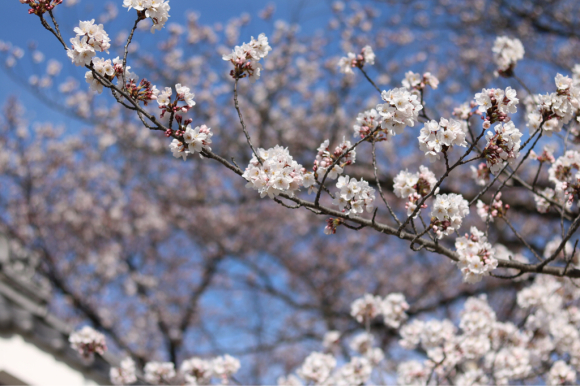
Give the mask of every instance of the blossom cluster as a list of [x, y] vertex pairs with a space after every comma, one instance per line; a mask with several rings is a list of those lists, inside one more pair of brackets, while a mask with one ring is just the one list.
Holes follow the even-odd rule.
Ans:
[[333, 376], [329, 381], [329, 384], [360, 385], [365, 384], [369, 379], [373, 369], [372, 365], [368, 359], [364, 357], [353, 357], [350, 361], [341, 367]]
[[354, 178], [351, 179], [348, 175], [339, 177], [336, 186], [340, 191], [336, 193], [333, 204], [338, 206], [343, 211], [347, 214], [351, 213], [356, 214], [362, 213], [366, 209], [367, 212], [372, 212], [374, 208], [375, 194], [374, 188], [370, 187], [367, 181], [366, 181], [361, 178], [359, 182]]
[[333, 152], [330, 152], [329, 141], [327, 138], [318, 148], [316, 158], [314, 162], [313, 170], [317, 175], [319, 180], [322, 180], [328, 169], [336, 160], [340, 158], [340, 160], [328, 173], [327, 178], [336, 179], [343, 172], [345, 167], [348, 165], [354, 164], [356, 160], [356, 149], [354, 148], [349, 151], [352, 146], [351, 142], [347, 140], [343, 137], [342, 143], [335, 148]]
[[72, 348], [76, 350], [83, 358], [92, 359], [96, 353], [103, 355], [107, 349], [104, 335], [101, 333], [88, 326], [86, 326], [81, 329], [72, 333], [69, 337], [69, 342]]
[[398, 365], [397, 370], [397, 384], [402, 385], [425, 385], [430, 375], [431, 371], [430, 369], [424, 366], [418, 361], [414, 360], [404, 362]]
[[424, 365], [415, 360], [401, 363], [397, 368], [398, 384], [425, 384], [429, 376], [433, 370], [433, 366], [435, 361], [443, 366], [448, 366], [452, 363], [457, 361], [457, 356], [456, 352], [460, 350], [456, 342], [458, 341], [456, 334], [457, 330], [451, 321], [447, 320], [431, 320], [426, 322], [416, 319], [411, 322], [403, 326], [400, 331], [401, 339], [398, 343], [403, 347], [409, 349], [414, 349], [420, 345], [429, 358]]
[[336, 359], [331, 355], [318, 352], [312, 352], [305, 360], [301, 367], [297, 372], [304, 380], [318, 384], [322, 383], [330, 377], [332, 371], [336, 366]]
[[553, 365], [550, 370], [548, 374], [547, 380], [547, 384], [552, 385], [568, 385], [575, 384], [576, 380], [576, 370], [567, 364], [562, 360], [557, 360]]
[[[183, 361], [180, 367], [181, 372], [184, 376], [185, 379], [188, 384], [198, 385], [202, 385], [209, 384], [214, 373], [214, 367], [212, 361], [196, 357], [194, 357]], [[222, 362], [220, 369], [224, 367]], [[238, 364], [239, 367], [239, 361]]]
[[550, 163], [550, 164], [555, 162], [555, 158], [553, 153], [554, 151], [552, 147], [550, 146], [545, 146], [541, 154], [539, 155], [533, 150], [531, 150], [530, 154], [530, 158], [538, 161], [541, 163], [545, 162]]
[[208, 146], [212, 143], [211, 138], [213, 135], [210, 128], [205, 125], [198, 126], [193, 129], [188, 124], [182, 136], [183, 140], [173, 139], [169, 146], [173, 156], [176, 158], [182, 157], [185, 161], [188, 155], [192, 155], [196, 152], [201, 153], [201, 151], [205, 149], [211, 151], [211, 147]]
[[425, 156], [432, 162], [440, 159], [439, 152], [445, 152], [453, 146], [467, 147], [467, 143], [466, 139], [467, 129], [466, 123], [451, 119], [441, 118], [439, 123], [434, 120], [427, 122], [420, 132], [419, 140], [420, 150], [425, 152]]
[[[352, 356], [348, 362], [337, 368], [337, 360], [331, 353], [313, 352], [307, 356], [303, 363], [295, 373], [308, 384], [341, 384], [356, 385], [365, 384], [370, 378], [373, 370], [384, 358], [384, 352], [378, 347], [373, 347], [374, 338], [372, 334], [365, 332], [352, 337], [349, 346], [358, 355]], [[409, 307], [403, 295], [399, 293], [388, 294], [384, 299], [367, 293], [363, 298], [355, 300], [351, 306], [352, 314], [360, 322], [369, 322], [373, 318], [379, 315], [383, 315], [387, 326], [396, 329], [407, 319], [406, 311]], [[337, 344], [341, 334], [337, 331], [330, 331], [325, 334], [323, 345], [327, 350], [331, 351], [338, 348]], [[303, 385], [299, 378], [293, 375], [278, 378], [278, 385]]]
[[[377, 129], [381, 123], [382, 119], [378, 112], [374, 109], [370, 109], [361, 113], [359, 113], [356, 119], [356, 123], [353, 127], [354, 132], [353, 136], [356, 137], [364, 138], [370, 135], [373, 131]], [[379, 141], [387, 140], [390, 132], [381, 130], [376, 132], [374, 140]]]
[[[136, 74], [130, 71], [131, 66], [126, 66], [125, 71], [125, 79], [129, 81], [128, 88], [135, 100], [143, 100], [146, 105], [148, 101], [156, 99], [156, 97], [159, 91], [146, 80], [142, 80], [140, 86], [136, 86], [134, 83], [138, 78]], [[118, 57], [112, 60], [95, 57], [92, 60], [93, 66], [93, 70], [107, 80], [111, 80], [116, 77], [121, 78], [123, 71], [123, 61]], [[102, 93], [103, 87], [103, 83], [97, 78], [95, 78], [93, 71], [87, 71], [85, 74], [85, 81], [89, 84], [89, 88], [99, 93]]]
[[220, 378], [224, 382], [229, 377], [236, 373], [240, 368], [240, 364], [239, 360], [227, 354], [226, 355], [215, 357], [211, 362], [213, 374], [214, 376]]
[[[398, 384], [426, 384], [428, 379], [445, 379], [456, 384], [485, 384], [489, 382], [488, 374], [494, 379], [496, 384], [506, 385], [512, 380], [520, 380], [530, 375], [534, 364], [540, 363], [546, 348], [542, 348], [542, 339], [532, 340], [532, 331], [519, 330], [517, 326], [509, 322], [505, 323], [497, 321], [495, 313], [488, 304], [486, 296], [467, 298], [459, 322], [459, 329], [449, 320], [430, 320], [426, 322], [416, 319], [402, 327], [400, 331], [401, 338], [400, 345], [408, 349], [415, 349], [420, 345], [427, 355], [427, 359], [422, 363], [415, 359], [400, 364], [397, 370]], [[554, 371], [555, 377], [562, 376], [573, 379], [572, 375], [556, 362], [558, 369]]]
[[481, 113], [485, 113], [483, 128], [487, 129], [492, 124], [498, 122], [509, 122], [511, 118], [507, 115], [517, 113], [517, 105], [519, 102], [516, 91], [510, 87], [506, 87], [505, 91], [501, 89], [484, 89], [479, 93], [475, 93], [475, 101]]
[[441, 321], [433, 320], [426, 322], [416, 319], [415, 318], [412, 322], [408, 323], [401, 328], [399, 332], [401, 337], [399, 344], [406, 349], [414, 349], [419, 345], [426, 351], [433, 349], [445, 342], [451, 340], [456, 330], [454, 326], [450, 321], [446, 320]]
[[341, 336], [340, 332], [336, 330], [332, 330], [325, 333], [322, 344], [325, 349], [330, 350], [339, 344]]
[[[384, 352], [378, 347], [373, 347], [374, 337], [372, 334], [364, 332], [357, 335], [351, 339], [349, 346], [356, 354], [352, 356], [350, 360], [337, 368], [338, 360], [330, 353], [314, 352], [307, 356], [300, 368], [297, 371], [298, 376], [308, 384], [343, 385], [359, 385], [366, 384], [370, 378], [374, 367], [378, 365], [384, 358]], [[338, 343], [340, 336], [339, 331], [329, 331], [325, 334], [323, 345], [328, 351], [335, 351], [339, 349]], [[304, 384], [299, 378], [293, 375], [278, 378], [278, 385], [296, 386]]]
[[363, 68], [365, 64], [373, 65], [376, 57], [370, 45], [366, 45], [366, 46], [362, 48], [361, 52], [357, 55], [351, 52], [348, 53], [346, 57], [342, 57], [338, 62], [338, 66], [341, 72], [347, 74], [354, 74], [352, 68], [358, 67], [359, 68]]
[[462, 273], [464, 282], [473, 283], [481, 281], [482, 277], [489, 274], [493, 269], [497, 268], [498, 262], [495, 256], [495, 251], [491, 244], [488, 242], [484, 232], [479, 231], [476, 227], [471, 227], [471, 233], [456, 239], [455, 245], [459, 258], [457, 264]]
[[135, 82], [137, 77], [130, 77], [126, 75], [126, 79], [130, 80], [126, 83], [126, 89], [129, 94], [133, 100], [138, 101], [142, 101], [147, 106], [150, 101], [157, 100], [157, 96], [159, 95], [159, 90], [150, 82], [143, 78], [138, 84]]
[[492, 223], [496, 217], [502, 217], [506, 214], [510, 207], [509, 204], [503, 204], [501, 197], [501, 192], [498, 192], [493, 201], [491, 207], [480, 200], [478, 200], [477, 205], [477, 213], [483, 221], [487, 221], [488, 215]]
[[492, 48], [494, 62], [497, 66], [497, 71], [499, 75], [506, 76], [511, 76], [516, 63], [524, 57], [524, 48], [520, 40], [516, 38], [511, 39], [506, 36], [498, 36], [496, 39]]
[[63, 0], [19, 0], [23, 4], [27, 4], [31, 7], [28, 12], [30, 14], [35, 14], [40, 16], [46, 12], [52, 11], [56, 5], [62, 4]]
[[505, 123], [499, 123], [494, 127], [495, 133], [488, 131], [486, 134], [486, 146], [483, 152], [487, 166], [492, 174], [496, 174], [504, 167], [506, 163], [513, 164], [519, 154], [522, 133], [516, 128], [512, 121]]
[[293, 159], [288, 150], [278, 145], [273, 148], [266, 150], [260, 147], [257, 151], [260, 160], [254, 155], [250, 161], [242, 176], [248, 181], [245, 187], [259, 191], [261, 198], [267, 195], [272, 198], [282, 193], [286, 193], [292, 196], [302, 186], [309, 187], [315, 184], [314, 173], [306, 173], [304, 168]]
[[[175, 101], [171, 102], [172, 89], [170, 87], [166, 87], [163, 91], [159, 92], [155, 87], [155, 96], [159, 107], [162, 111], [161, 116], [162, 118], [167, 111], [175, 113], [180, 112], [186, 112], [197, 103], [193, 99], [196, 95], [190, 91], [190, 88], [183, 86], [179, 83], [175, 84], [176, 94]], [[179, 106], [177, 102], [184, 102], [185, 105]]]
[[580, 196], [580, 152], [573, 150], [568, 150], [565, 154], [561, 156], [553, 163], [548, 171], [549, 176], [549, 180], [555, 184], [555, 196], [565, 196], [565, 199], [571, 204], [575, 196]]
[[[114, 75], [115, 71], [110, 59], [106, 60], [96, 57], [92, 59], [93, 61], [94, 71], [100, 75], [104, 77], [111, 77]], [[94, 91], [100, 94], [103, 90], [103, 83], [99, 79], [95, 77], [92, 71], [87, 71], [85, 74], [85, 81], [89, 84], [89, 88]]]
[[[354, 351], [361, 354], [364, 354], [370, 351], [373, 347], [374, 340], [374, 336], [367, 332], [363, 332], [353, 337], [349, 343], [349, 347]], [[338, 330], [334, 332], [339, 333]]]
[[223, 60], [229, 61], [234, 65], [234, 69], [229, 74], [235, 79], [239, 79], [248, 76], [253, 83], [255, 81], [259, 78], [262, 67], [258, 60], [265, 58], [272, 49], [268, 43], [268, 39], [264, 33], [261, 33], [256, 40], [252, 36], [250, 43], [245, 43], [240, 46], [236, 46], [231, 53], [223, 56]]
[[123, 7], [130, 9], [132, 8], [141, 13], [143, 18], [150, 18], [153, 23], [151, 30], [152, 33], [163, 28], [169, 17], [169, 9], [170, 11], [169, 1], [159, 0], [123, 0]]
[[552, 133], [561, 131], [563, 125], [571, 121], [578, 113], [580, 106], [580, 85], [569, 77], [558, 74], [555, 78], [555, 83], [557, 88], [556, 92], [543, 95], [537, 95], [529, 102], [534, 106], [528, 116], [528, 126], [531, 129], [537, 129], [543, 124], [542, 129], [547, 135], [551, 135]]
[[108, 35], [105, 31], [102, 24], [96, 25], [93, 19], [89, 21], [80, 21], [79, 27], [75, 27], [74, 32], [77, 34], [75, 38], [71, 38], [70, 41], [72, 44], [72, 49], [67, 49], [67, 55], [76, 66], [89, 66], [93, 57], [96, 55], [96, 51], [106, 51], [107, 53], [110, 46], [110, 39]]
[[436, 196], [431, 215], [431, 226], [438, 238], [442, 238], [444, 235], [448, 235], [460, 228], [463, 218], [469, 214], [469, 210], [468, 201], [466, 200], [459, 194], [449, 193], [451, 194], [441, 194]]
[[136, 372], [135, 362], [129, 357], [122, 360], [119, 367], [112, 367], [109, 374], [112, 384], [117, 385], [126, 385], [131, 384], [137, 381]]
[[564, 280], [551, 277], [537, 276], [533, 284], [529, 287], [525, 288], [518, 293], [517, 300], [519, 307], [530, 310], [530, 316], [527, 318], [525, 328], [544, 338], [532, 341], [532, 345], [528, 350], [532, 358], [547, 358], [553, 353], [562, 358], [569, 356], [569, 364], [573, 366], [575, 370], [563, 368], [556, 360], [547, 376], [557, 381], [560, 376], [565, 379], [569, 377], [573, 385], [580, 362], [580, 334], [578, 330], [578, 308], [572, 305], [572, 301], [577, 301], [580, 297], [580, 292], [574, 284]]
[[477, 112], [471, 110], [476, 107], [476, 103], [473, 101], [469, 102], [471, 103], [464, 103], [459, 106], [460, 107], [455, 107], [452, 113], [454, 116], [461, 120], [467, 120]]
[[413, 73], [412, 71], [408, 71], [405, 75], [405, 79], [402, 81], [402, 85], [406, 88], [410, 90], [423, 90], [427, 85], [436, 90], [439, 84], [439, 80], [433, 75], [429, 72], [426, 72], [422, 75], [418, 73]]
[[[198, 357], [194, 357], [184, 360], [181, 365], [178, 372], [172, 362], [147, 362], [144, 368], [144, 374], [145, 380], [151, 384], [176, 384], [178, 377], [185, 380], [186, 384], [195, 385], [205, 385], [211, 383], [212, 378], [217, 378], [223, 384], [227, 384], [228, 378], [235, 374], [240, 368], [240, 363], [238, 359], [226, 354], [212, 359], [203, 359]], [[128, 376], [124, 374], [131, 374], [134, 378], [134, 364], [127, 362], [123, 368], [124, 360], [120, 368], [111, 369], [111, 379], [114, 384], [127, 384], [125, 383], [117, 383], [116, 381], [126, 380]], [[120, 378], [116, 376], [121, 368], [125, 372]]]
[[424, 108], [418, 98], [417, 94], [411, 92], [402, 86], [401, 88], [395, 88], [391, 90], [382, 92], [381, 97], [385, 103], [376, 105], [376, 109], [381, 117], [381, 127], [386, 130], [391, 135], [401, 134], [406, 126], [413, 127], [418, 120], [419, 112]]
[[357, 353], [363, 355], [368, 361], [371, 365], [376, 365], [380, 363], [385, 357], [384, 353], [382, 349], [378, 347], [374, 347], [374, 336], [369, 333], [365, 332], [359, 334], [352, 339], [349, 345], [349, 347]]
[[406, 312], [410, 307], [402, 293], [392, 293], [387, 295], [382, 302], [382, 312], [384, 319], [383, 319], [386, 326], [393, 328], [399, 328], [402, 322], [406, 320], [407, 316]]
[[[418, 201], [430, 193], [434, 188], [437, 182], [435, 174], [426, 167], [422, 165], [419, 168], [419, 172], [411, 173], [406, 170], [404, 171], [400, 171], [394, 179], [394, 185], [393, 190], [396, 196], [402, 198], [407, 198], [408, 200], [405, 206], [408, 215], [412, 214], [416, 208]], [[427, 208], [426, 204], [423, 204], [422, 209]], [[434, 194], [438, 193], [439, 189], [438, 187]]]
[[169, 384], [176, 375], [175, 367], [173, 363], [169, 362], [159, 362], [153, 361], [145, 364], [144, 370], [144, 376], [146, 381], [151, 384]]
[[405, 299], [404, 295], [400, 293], [392, 293], [383, 298], [367, 293], [361, 298], [355, 300], [351, 305], [351, 310], [350, 314], [360, 323], [365, 324], [369, 322], [376, 317], [383, 316], [385, 325], [394, 328], [398, 328], [407, 318], [406, 311], [410, 308]]
[[327, 224], [324, 229], [324, 234], [329, 235], [336, 234], [337, 229], [340, 225], [344, 223], [343, 219], [339, 217], [335, 218], [328, 218], [327, 220]]

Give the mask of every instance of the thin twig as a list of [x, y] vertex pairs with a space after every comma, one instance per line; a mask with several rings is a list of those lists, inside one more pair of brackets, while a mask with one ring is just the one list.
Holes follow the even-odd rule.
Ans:
[[575, 219], [569, 228], [567, 235], [563, 239], [558, 247], [549, 258], [540, 263], [536, 265], [537, 272], [542, 272], [543, 268], [552, 261], [555, 260], [558, 255], [564, 248], [567, 241], [572, 237], [573, 233], [577, 230], [580, 225], [580, 213]]
[[50, 10], [48, 12], [51, 17], [51, 19], [56, 30], [57, 34], [57, 36], [61, 36], [62, 38], [61, 32], [60, 34], [59, 26], [53, 14], [53, 12], [54, 11]]
[[506, 216], [502, 216], [501, 218], [505, 221], [519, 240], [532, 252], [538, 261], [543, 261], [543, 259], [532, 247], [517, 231], [512, 224], [508, 219]]
[[[419, 216], [418, 216], [421, 221], [421, 222], [425, 229], [427, 226], [420, 212]], [[433, 242], [437, 242], [437, 240], [432, 234], [428, 232], [427, 234], [431, 239]]]
[[511, 275], [504, 275], [496, 274], [492, 272], [489, 273], [489, 275], [495, 278], [503, 279], [507, 280], [511, 280], [517, 278], [521, 276], [526, 272], [522, 270], [520, 270], [517, 274]]
[[374, 82], [367, 74], [365, 70], [361, 67], [358, 67], [361, 72], [362, 72], [365, 77], [378, 92], [382, 95], [382, 93], [380, 89]]
[[344, 222], [341, 224], [348, 228], [356, 231], [360, 230], [366, 227], [366, 225], [362, 225], [362, 224], [357, 227], [355, 227], [346, 223], [347, 222]]
[[[63, 46], [65, 50], [68, 50], [67, 44], [65, 42], [60, 33], [61, 32], [55, 32], [53, 28], [49, 25], [42, 15], [39, 15], [40, 21], [41, 19], [41, 24], [59, 40]], [[54, 17], [52, 21], [55, 21]], [[52, 12], [51, 15], [52, 17]], [[56, 28], [56, 23], [55, 26]]]
[[543, 162], [540, 162], [540, 163], [535, 176], [532, 185], [532, 189], [534, 189], [538, 179], [541, 169], [543, 165]]
[[389, 212], [394, 219], [397, 223], [398, 225], [402, 225], [400, 221], [385, 198], [382, 189], [382, 187], [378, 178], [378, 170], [376, 160], [376, 143], [373, 139], [372, 144], [372, 159], [374, 172], [375, 182], [377, 186], [380, 196], [381, 197]]
[[295, 204], [297, 205], [291, 206], [286, 204], [276, 197], [275, 196], [274, 201], [287, 208], [292, 209], [297, 209], [301, 207], [301, 205], [299, 204]]
[[432, 120], [431, 119], [428, 115], [425, 107], [424, 98], [424, 90], [422, 87], [420, 90], [420, 103], [423, 108], [421, 109], [420, 114], [428, 121]]
[[258, 154], [253, 145], [249, 134], [247, 131], [243, 118], [238, 102], [238, 95], [237, 90], [238, 78], [235, 79], [234, 88], [234, 102], [236, 110], [238, 114], [239, 119], [242, 126], [243, 131], [246, 137], [248, 145], [249, 145], [254, 155], [262, 166], [263, 162], [261, 158]]
[[126, 81], [125, 77], [127, 60], [128, 54], [128, 49], [133, 37], [133, 35], [136, 29], [138, 24], [142, 19], [139, 15], [137, 19], [138, 20], [136, 20], [127, 40], [126, 44], [124, 48], [124, 54], [122, 66], [122, 77], [123, 83], [122, 88], [125, 89], [126, 87]]

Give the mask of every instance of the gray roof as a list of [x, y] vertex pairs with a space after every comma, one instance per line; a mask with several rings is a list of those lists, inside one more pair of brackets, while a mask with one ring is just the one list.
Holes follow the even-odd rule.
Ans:
[[[40, 349], [51, 354], [58, 360], [84, 374], [84, 376], [100, 384], [110, 384], [108, 376], [110, 366], [104, 359], [97, 355], [92, 362], [86, 361], [74, 350], [70, 346], [68, 340], [69, 334], [74, 331], [72, 327], [62, 320], [49, 312], [48, 303], [51, 297], [50, 288], [34, 275], [34, 269], [30, 267], [37, 265], [32, 261], [27, 261], [13, 252], [9, 246], [6, 238], [0, 235], [0, 335], [7, 337], [16, 334], [21, 335], [25, 340], [35, 345]], [[110, 358], [113, 363], [117, 362], [114, 358]]]

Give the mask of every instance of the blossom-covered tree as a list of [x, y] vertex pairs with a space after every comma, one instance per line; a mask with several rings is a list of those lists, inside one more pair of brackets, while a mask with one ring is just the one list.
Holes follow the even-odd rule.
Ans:
[[[578, 38], [569, 17], [576, 3], [560, 1], [539, 10], [540, 2], [393, 2], [385, 16], [380, 5], [335, 2], [325, 28], [316, 33], [301, 33], [296, 25], [277, 20], [265, 33], [245, 34], [249, 16], [235, 18], [222, 25], [205, 25], [193, 11], [179, 25], [167, 0], [125, 0], [108, 6], [97, 22], [91, 16], [64, 30], [67, 1], [22, 0], [31, 15], [61, 45], [60, 52], [44, 53], [32, 46], [31, 60], [41, 64], [50, 55], [45, 72], [28, 74], [24, 81], [49, 105], [81, 120], [88, 129], [74, 130], [27, 120], [26, 107], [12, 99], [6, 106], [0, 130], [0, 177], [3, 188], [0, 230], [10, 238], [14, 275], [32, 275], [54, 289], [53, 311], [84, 327], [70, 337], [71, 345], [87, 358], [105, 353], [106, 348], [126, 358], [112, 365], [111, 380], [118, 385], [138, 382], [204, 384], [222, 382], [301, 384], [363, 384], [367, 383], [440, 384], [574, 383], [580, 369], [579, 266], [577, 244], [580, 153], [575, 148], [580, 136], [580, 58], [576, 57]], [[106, 22], [116, 17], [120, 8], [133, 17], [130, 31], [113, 33]], [[9, 72], [21, 62], [24, 51], [5, 42], [0, 46]], [[146, 32], [160, 43], [149, 52], [137, 45]], [[84, 68], [83, 73], [65, 78], [60, 75], [63, 64]], [[271, 5], [259, 15], [271, 22], [275, 9]], [[547, 52], [537, 42], [551, 42], [555, 52]], [[436, 44], [443, 37], [455, 44]]]

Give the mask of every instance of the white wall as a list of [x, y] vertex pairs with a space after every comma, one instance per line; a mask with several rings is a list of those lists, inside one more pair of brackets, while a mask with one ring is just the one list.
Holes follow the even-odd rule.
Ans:
[[84, 377], [82, 373], [70, 367], [64, 362], [57, 360], [54, 355], [44, 351], [35, 345], [24, 340], [19, 334], [14, 334], [8, 337], [0, 336], [0, 373], [4, 372], [16, 378], [29, 385], [97, 385], [95, 382]]

